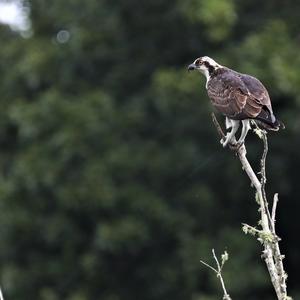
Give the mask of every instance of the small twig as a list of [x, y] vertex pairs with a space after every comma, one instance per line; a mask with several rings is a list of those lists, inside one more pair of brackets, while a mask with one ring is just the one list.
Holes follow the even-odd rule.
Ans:
[[201, 263], [215, 272], [220, 281], [223, 291], [224, 295], [223, 296], [223, 300], [231, 300], [231, 298], [229, 294], [227, 292], [224, 281], [222, 275], [222, 268], [224, 264], [228, 258], [228, 254], [225, 250], [225, 252], [223, 255], [226, 255], [226, 259], [225, 257], [224, 259], [222, 255], [222, 264], [221, 266], [220, 263], [217, 257], [216, 256], [214, 249], [212, 249], [212, 254], [217, 266], [217, 269], [213, 267], [207, 263], [201, 260], [200, 261]]
[[216, 256], [214, 249], [212, 249], [213, 256], [216, 262], [218, 269], [219, 273], [221, 271], [221, 267], [219, 262]]
[[218, 132], [218, 133], [221, 138], [225, 138], [225, 135], [216, 117], [214, 113], [212, 113], [211, 116], [212, 116], [212, 120]]
[[[221, 273], [222, 269], [222, 267], [220, 265], [219, 261], [216, 256], [215, 253], [214, 249], [212, 249], [213, 256], [216, 262], [218, 268], [218, 272], [217, 276], [219, 279], [221, 283], [223, 290], [224, 294], [223, 299], [226, 300], [231, 300], [230, 296], [227, 292], [223, 278]], [[222, 265], [223, 267], [223, 264]]]
[[275, 193], [273, 199], [272, 214], [272, 216], [271, 217], [274, 230], [275, 230], [276, 214], [277, 205], [279, 200], [278, 195], [278, 193]]
[[266, 178], [266, 158], [268, 153], [268, 149], [267, 132], [263, 130], [262, 131], [262, 137], [264, 148], [261, 160], [261, 181], [263, 193], [265, 198], [266, 198], [265, 187], [267, 179]]
[[268, 208], [268, 203], [265, 189], [266, 181], [267, 181], [266, 176], [266, 160], [268, 152], [268, 147], [267, 132], [264, 130], [260, 129], [256, 123], [254, 121], [254, 123], [256, 127], [256, 132], [259, 137], [263, 140], [263, 144], [264, 148], [263, 149], [263, 153], [261, 159], [261, 168], [260, 172], [261, 176], [261, 187], [262, 195], [265, 207], [265, 209], [268, 219], [271, 228], [273, 233], [275, 232], [275, 229], [273, 228], [273, 224], [269, 209]]
[[212, 270], [216, 273], [218, 274], [218, 270], [213, 267], [207, 263], [201, 260], [200, 261], [201, 263]]
[[254, 236], [257, 235], [261, 234], [263, 232], [262, 230], [258, 230], [258, 229], [245, 223], [242, 223], [243, 226], [242, 229], [245, 234], [249, 234], [248, 233]]

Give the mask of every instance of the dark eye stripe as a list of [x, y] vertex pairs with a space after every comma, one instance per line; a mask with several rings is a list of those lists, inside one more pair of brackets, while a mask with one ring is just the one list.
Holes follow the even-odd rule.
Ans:
[[213, 66], [208, 63], [210, 62], [205, 61], [204, 64], [208, 70], [210, 75], [211, 74], [214, 72], [214, 67]]
[[208, 69], [210, 66], [209, 62], [205, 61], [204, 64]]

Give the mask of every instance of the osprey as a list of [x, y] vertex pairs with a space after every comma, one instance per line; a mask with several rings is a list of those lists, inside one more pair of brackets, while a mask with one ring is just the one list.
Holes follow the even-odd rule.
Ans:
[[197, 70], [204, 74], [206, 78], [206, 87], [208, 95], [214, 107], [226, 117], [226, 129], [232, 128], [227, 134], [225, 140], [220, 140], [224, 147], [231, 142], [235, 142], [235, 135], [242, 122], [242, 129], [238, 144], [243, 143], [250, 127], [250, 120], [254, 118], [263, 128], [276, 131], [285, 126], [274, 116], [270, 99], [268, 92], [262, 83], [257, 79], [249, 75], [239, 73], [219, 64], [209, 57], [205, 56], [196, 59], [193, 63], [188, 66], [188, 71]]

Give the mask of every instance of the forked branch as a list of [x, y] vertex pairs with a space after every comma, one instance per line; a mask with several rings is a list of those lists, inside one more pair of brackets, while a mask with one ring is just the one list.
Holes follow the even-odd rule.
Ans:
[[[287, 275], [284, 269], [282, 261], [284, 257], [281, 253], [279, 245], [280, 238], [276, 235], [275, 227], [276, 211], [278, 200], [278, 194], [274, 195], [272, 211], [270, 212], [265, 190], [266, 178], [266, 159], [268, 151], [268, 144], [266, 131], [260, 129], [254, 121], [253, 125], [255, 126], [254, 132], [263, 140], [264, 149], [260, 163], [260, 181], [258, 178], [250, 164], [246, 156], [247, 153], [245, 144], [241, 145], [233, 144], [229, 145], [230, 149], [234, 151], [238, 156], [243, 168], [250, 180], [252, 185], [256, 191], [256, 199], [259, 205], [260, 217], [259, 224], [262, 229], [257, 229], [254, 227], [243, 223], [243, 230], [245, 233], [249, 233], [257, 237], [258, 240], [263, 246], [262, 256], [265, 261], [271, 280], [277, 296], [278, 300], [287, 300], [292, 298], [287, 296], [287, 287], [286, 283]], [[221, 138], [224, 138], [224, 133], [214, 114], [212, 114], [213, 122]]]
[[224, 295], [223, 296], [223, 300], [231, 300], [231, 298], [229, 294], [227, 292], [225, 285], [224, 280], [222, 276], [222, 270], [225, 263], [228, 259], [228, 253], [225, 251], [221, 256], [221, 264], [219, 261], [215, 253], [214, 249], [212, 249], [213, 258], [214, 258], [216, 264], [216, 268], [201, 260], [200, 261], [201, 263], [209, 268], [215, 272], [217, 277], [220, 281], [223, 291]]

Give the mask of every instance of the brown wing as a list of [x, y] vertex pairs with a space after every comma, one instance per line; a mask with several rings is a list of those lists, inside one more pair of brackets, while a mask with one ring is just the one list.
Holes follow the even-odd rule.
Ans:
[[211, 100], [214, 107], [223, 114], [233, 119], [242, 117], [241, 115], [246, 104], [248, 96], [248, 91], [245, 86], [241, 79], [233, 72], [229, 71], [229, 69], [224, 69], [226, 70], [221, 70], [214, 76], [210, 79], [207, 85], [207, 89], [208, 95]]
[[241, 74], [229, 69], [224, 69], [219, 71], [219, 73], [212, 77], [207, 86], [208, 94], [215, 108], [225, 115], [233, 119], [240, 119], [255, 118], [261, 114], [264, 114], [263, 118], [269, 117], [269, 121], [271, 121], [273, 114], [270, 102], [270, 99], [266, 90], [262, 84], [256, 79], [250, 76]]
[[252, 76], [238, 73], [239, 78], [242, 80], [249, 92], [249, 97], [245, 107], [245, 111], [251, 111], [252, 106], [258, 105], [260, 108], [259, 113], [253, 114], [252, 119], [257, 117], [262, 120], [266, 121], [268, 123], [275, 123], [276, 119], [273, 113], [271, 102], [268, 92], [264, 86], [259, 80]]

